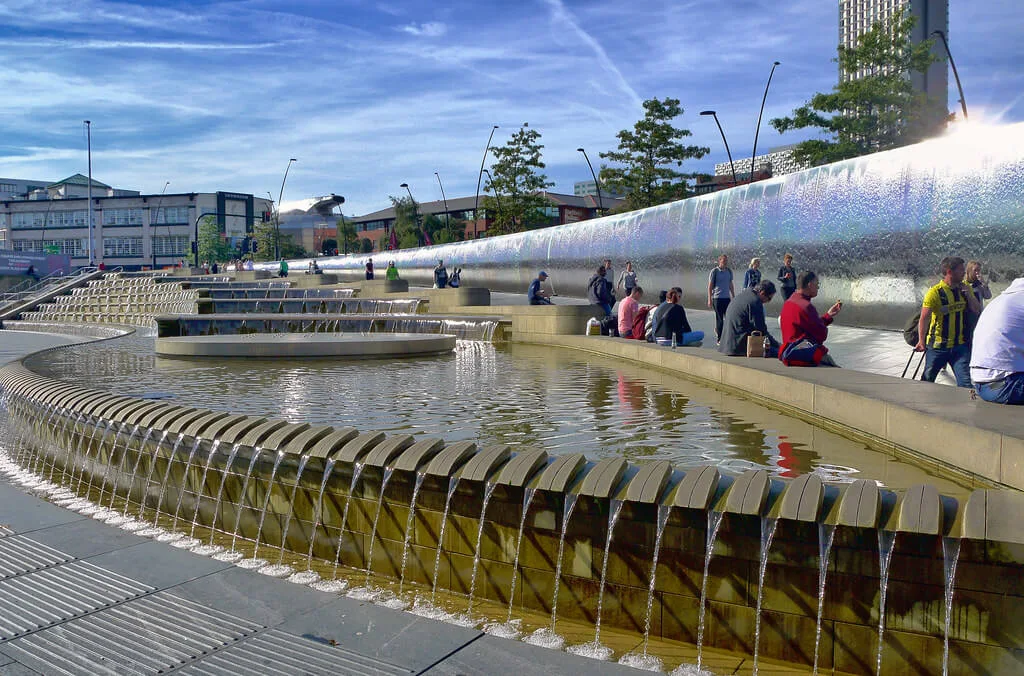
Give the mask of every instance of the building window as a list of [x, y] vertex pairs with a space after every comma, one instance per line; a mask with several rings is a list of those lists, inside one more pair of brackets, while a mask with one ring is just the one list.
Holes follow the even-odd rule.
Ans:
[[103, 253], [104, 257], [138, 257], [142, 255], [142, 237], [103, 237]]
[[5, 193], [15, 193], [17, 190], [17, 185], [10, 183], [0, 183], [0, 192]]
[[140, 208], [131, 208], [127, 209], [103, 209], [103, 225], [109, 225], [113, 226], [122, 225], [141, 225], [143, 220], [143, 210]]
[[64, 255], [68, 255], [72, 257], [85, 257], [86, 248], [84, 239], [69, 239], [47, 240], [42, 241], [34, 239], [30, 240], [13, 240], [14, 251], [23, 252], [44, 252], [51, 249], [52, 247], [56, 247], [58, 253]]
[[160, 207], [151, 212], [151, 224], [189, 224], [189, 207], [185, 206], [178, 207]]
[[152, 240], [154, 256], [180, 256], [186, 254], [189, 250], [189, 236], [185, 235], [175, 235], [171, 236], [154, 236]]

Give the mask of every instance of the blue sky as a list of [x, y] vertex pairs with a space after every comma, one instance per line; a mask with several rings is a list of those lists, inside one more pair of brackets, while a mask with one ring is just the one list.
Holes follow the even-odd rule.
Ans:
[[[712, 147], [712, 154], [683, 168], [708, 171], [726, 156], [713, 121], [697, 116], [700, 109], [716, 108], [735, 156], [749, 155], [763, 88], [773, 60], [782, 61], [771, 86], [759, 150], [803, 139], [799, 132], [781, 136], [766, 124], [836, 83], [837, 0], [658, 0], [559, 0], [408, 2], [401, 0], [370, 1], [115, 2], [99, 0], [0, 1], [0, 176], [55, 179], [86, 170], [84, 119], [92, 120], [94, 177], [109, 184], [154, 193], [170, 180], [169, 192], [225, 190], [277, 195], [288, 157], [298, 158], [289, 175], [284, 204], [334, 191], [347, 197], [346, 213], [359, 214], [383, 208], [406, 181], [419, 201], [441, 199], [434, 171], [442, 177], [448, 197], [472, 195], [490, 125], [500, 124], [493, 143], [502, 144], [523, 121], [541, 132], [552, 190], [572, 193], [572, 182], [590, 177], [578, 147], [584, 145], [597, 169], [599, 152], [616, 147], [615, 133], [639, 119], [644, 98], [679, 98], [686, 112], [675, 123], [694, 132], [691, 141]], [[1018, 38], [1024, 15], [1022, 0], [950, 0], [950, 40], [973, 119], [1024, 121], [1024, 43]], [[950, 107], [958, 106], [951, 76]]]

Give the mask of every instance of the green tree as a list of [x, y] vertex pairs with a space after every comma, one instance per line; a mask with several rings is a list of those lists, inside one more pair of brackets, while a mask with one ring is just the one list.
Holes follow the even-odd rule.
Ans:
[[370, 238], [363, 237], [360, 241], [360, 248], [362, 253], [371, 253], [373, 250], [373, 242]]
[[225, 240], [219, 228], [216, 218], [211, 215], [203, 218], [198, 228], [198, 248], [200, 261], [226, 261], [235, 256], [235, 251]]
[[409, 197], [400, 197], [390, 196], [391, 201], [396, 215], [394, 226], [399, 249], [415, 248], [425, 244], [420, 227], [418, 204]]
[[644, 118], [636, 122], [632, 130], [627, 129], [618, 132], [618, 150], [599, 153], [600, 157], [626, 166], [618, 167], [602, 166], [599, 176], [603, 183], [626, 194], [627, 203], [631, 209], [644, 208], [683, 198], [691, 194], [687, 180], [693, 176], [676, 170], [686, 159], [699, 159], [711, 150], [707, 147], [693, 145], [685, 146], [679, 141], [692, 135], [689, 130], [672, 126], [672, 120], [684, 113], [679, 100], [671, 98], [661, 100], [654, 98], [643, 102]]
[[309, 256], [303, 247], [295, 242], [293, 236], [285, 232], [280, 232], [279, 238], [273, 221], [264, 223], [257, 222], [254, 227], [253, 241], [257, 248], [253, 255], [255, 261], [269, 261], [275, 259], [275, 239], [279, 241], [280, 256], [284, 258], [297, 258]]
[[[893, 14], [888, 21], [876, 21], [869, 31], [860, 36], [854, 48], [839, 47], [836, 61], [843, 76], [830, 93], [816, 93], [807, 104], [795, 109], [790, 117], [772, 119], [771, 124], [781, 133], [794, 129], [817, 128], [832, 138], [803, 141], [795, 147], [794, 157], [797, 161], [815, 165], [846, 159], [917, 142], [940, 132], [949, 120], [945, 101], [936, 101], [914, 90], [910, 77], [913, 72], [924, 72], [937, 58], [931, 53], [932, 39], [913, 44], [910, 37], [916, 18], [900, 11]], [[867, 73], [854, 79], [850, 75]]]
[[342, 217], [337, 222], [337, 231], [338, 243], [337, 247], [341, 253], [346, 253], [358, 251], [359, 239], [354, 224], [347, 221]]
[[495, 160], [490, 169], [492, 179], [488, 179], [484, 187], [485, 191], [494, 191], [499, 197], [486, 196], [483, 201], [484, 207], [489, 213], [495, 214], [495, 218], [489, 227], [490, 234], [512, 233], [546, 225], [549, 221], [543, 209], [552, 205], [541, 192], [554, 185], [541, 170], [545, 168], [541, 153], [544, 146], [539, 143], [542, 134], [524, 124], [503, 147], [490, 148]]
[[324, 239], [321, 244], [321, 250], [325, 255], [329, 255], [333, 254], [334, 250], [339, 248], [339, 245], [337, 239]]

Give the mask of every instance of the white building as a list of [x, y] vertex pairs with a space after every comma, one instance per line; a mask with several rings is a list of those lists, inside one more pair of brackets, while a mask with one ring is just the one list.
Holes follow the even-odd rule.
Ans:
[[[809, 165], [803, 164], [796, 161], [793, 156], [793, 151], [796, 143], [770, 149], [767, 153], [754, 157], [753, 166], [760, 172], [766, 170], [771, 177], [800, 171], [809, 168]], [[741, 182], [748, 179], [752, 165], [750, 156], [743, 158], [735, 158], [734, 164], [737, 177]], [[728, 161], [715, 164], [715, 176], [731, 176], [732, 166]]]
[[[93, 180], [92, 221], [91, 238], [89, 225], [90, 207], [88, 198], [78, 194], [82, 187], [88, 188], [88, 178], [77, 175], [26, 192], [18, 191], [22, 199], [1, 199], [0, 204], [0, 248], [20, 252], [45, 252], [69, 255], [74, 266], [104, 263], [109, 267], [120, 266], [130, 269], [152, 266], [163, 267], [192, 256], [192, 242], [196, 240], [197, 221], [207, 215], [215, 217], [222, 233], [232, 246], [239, 246], [246, 237], [251, 236], [256, 221], [269, 220], [273, 202], [248, 194], [224, 192], [206, 193], [185, 193], [144, 195], [134, 191], [117, 190]], [[2, 179], [5, 183], [16, 184], [14, 180]]]
[[[858, 37], [869, 30], [874, 22], [887, 20], [897, 11], [903, 9], [917, 20], [911, 35], [911, 41], [916, 44], [932, 37], [933, 31], [939, 30], [948, 35], [948, 0], [839, 0], [839, 44], [848, 48], [856, 47]], [[940, 40], [937, 40], [932, 52], [941, 59], [935, 63], [924, 73], [913, 72], [910, 77], [915, 89], [944, 104], [948, 101], [948, 70], [945, 49]], [[859, 72], [853, 78], [867, 76], [868, 72]], [[851, 77], [840, 71], [840, 78]]]

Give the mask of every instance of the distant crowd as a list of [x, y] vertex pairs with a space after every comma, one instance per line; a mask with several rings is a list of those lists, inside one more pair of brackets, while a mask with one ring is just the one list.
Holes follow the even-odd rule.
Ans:
[[[997, 403], [1024, 404], [1024, 278], [1018, 278], [985, 308], [992, 294], [980, 263], [951, 256], [940, 261], [941, 279], [926, 292], [921, 308], [909, 322], [904, 335], [916, 352], [924, 352], [922, 380], [933, 382], [948, 365], [959, 387], [973, 387], [983, 399]], [[753, 258], [743, 276], [743, 287], [737, 294], [733, 272], [728, 265], [728, 256], [723, 253], [709, 273], [706, 292], [708, 308], [714, 311], [716, 348], [725, 355], [776, 357], [788, 366], [836, 366], [825, 344], [831, 324], [844, 308], [840, 300], [820, 314], [812, 302], [819, 294], [819, 276], [810, 269], [797, 273], [791, 253], [784, 256], [775, 281], [762, 278], [760, 258]], [[660, 291], [657, 305], [643, 305], [644, 290], [633, 262], [628, 260], [616, 279], [609, 259], [603, 260], [587, 283], [587, 298], [602, 309], [605, 318], [592, 323], [594, 332], [626, 339], [644, 340], [674, 347], [701, 345], [705, 334], [691, 329], [681, 302], [682, 290], [679, 286]], [[551, 305], [553, 293], [547, 289], [548, 274], [541, 270], [527, 291], [530, 305]], [[784, 298], [779, 321], [781, 339], [774, 338], [765, 321], [765, 307], [780, 289]]]

